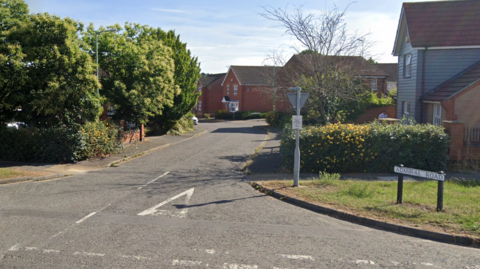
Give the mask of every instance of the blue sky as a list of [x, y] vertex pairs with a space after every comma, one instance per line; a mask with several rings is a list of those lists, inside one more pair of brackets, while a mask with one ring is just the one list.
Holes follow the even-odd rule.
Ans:
[[82, 22], [87, 26], [91, 21], [96, 27], [112, 25], [118, 23], [122, 25], [126, 22], [144, 24], [154, 27], [159, 27], [165, 30], [174, 30], [181, 36], [181, 40], [186, 43], [192, 54], [198, 57], [201, 64], [202, 72], [211, 73], [217, 73], [226, 72], [229, 65], [257, 65], [268, 64], [265, 60], [274, 50], [281, 51], [285, 58], [289, 58], [294, 52], [295, 43], [289, 36], [283, 35], [284, 31], [280, 28], [273, 28], [277, 24], [258, 15], [263, 10], [261, 6], [270, 6], [276, 8], [284, 8], [287, 4], [296, 5], [303, 5], [305, 11], [316, 12], [330, 8], [335, 5], [340, 9], [344, 9], [350, 4], [345, 18], [348, 30], [371, 34], [371, 40], [377, 43], [372, 47], [370, 56], [380, 62], [397, 62], [396, 58], [391, 55], [402, 4], [402, 0], [358, 0], [354, 2], [350, 0], [317, 0], [308, 2], [304, 1], [262, 0], [221, 1], [207, 0], [178, 0], [174, 1], [158, 0], [125, 1], [101, 0], [83, 0], [79, 1], [61, 0], [24, 0], [29, 6], [31, 13], [47, 12], [63, 17], [68, 17]]

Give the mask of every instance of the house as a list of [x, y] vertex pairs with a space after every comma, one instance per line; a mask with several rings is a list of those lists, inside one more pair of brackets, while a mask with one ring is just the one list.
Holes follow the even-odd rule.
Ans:
[[202, 117], [206, 114], [214, 114], [214, 112], [223, 108], [221, 101], [223, 96], [223, 89], [221, 85], [226, 73], [220, 73], [218, 74], [208, 74], [204, 75], [198, 80], [197, 84], [197, 88], [196, 92], [201, 94], [198, 99], [197, 104], [194, 108], [194, 112], [198, 117]]
[[379, 63], [374, 65], [376, 66], [376, 67], [383, 71], [387, 74], [387, 76], [385, 80], [385, 84], [386, 84], [383, 90], [387, 95], [389, 91], [393, 89], [397, 89], [398, 75], [398, 63]]
[[398, 81], [397, 118], [404, 116], [413, 117], [417, 122], [441, 125], [445, 121], [460, 121], [467, 127], [480, 127], [480, 63], [480, 7], [480, 1], [449, 1], [427, 2], [404, 3], [402, 8], [392, 55], [398, 56]]
[[231, 112], [240, 111], [248, 111], [263, 112], [272, 111], [275, 105], [275, 110], [282, 111], [291, 111], [291, 105], [284, 93], [278, 92], [276, 83], [278, 76], [283, 67], [273, 66], [243, 66], [231, 65], [221, 84], [223, 88], [223, 97], [222, 101], [224, 108]]
[[323, 73], [324, 69], [335, 66], [335, 70], [341, 70], [351, 76], [361, 77], [363, 80], [367, 89], [377, 93], [381, 96], [385, 95], [387, 73], [383, 71], [374, 64], [369, 62], [360, 56], [330, 56], [307, 54], [297, 54], [292, 56], [283, 68], [279, 84], [283, 86], [287, 86], [294, 80], [298, 80], [302, 75], [313, 76], [315, 72]]

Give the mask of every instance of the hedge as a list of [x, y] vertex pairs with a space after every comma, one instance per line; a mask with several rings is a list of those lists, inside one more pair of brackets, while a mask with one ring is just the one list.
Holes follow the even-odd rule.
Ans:
[[219, 110], [215, 112], [215, 118], [218, 119], [226, 119], [241, 120], [252, 119], [265, 118], [267, 113], [265, 112], [261, 112], [241, 111], [236, 111], [238, 112], [231, 113], [225, 110]]
[[[322, 127], [308, 126], [300, 131], [301, 172], [312, 172], [316, 173], [320, 171], [335, 172], [393, 172], [394, 165], [403, 164], [408, 167], [432, 171], [444, 170], [448, 161], [447, 151], [449, 144], [449, 137], [445, 133], [443, 128], [438, 126], [417, 124], [418, 125], [385, 124], [374, 123], [366, 125], [334, 124]], [[280, 151], [282, 155], [282, 165], [287, 169], [293, 169], [295, 142], [295, 133], [290, 126], [286, 126], [283, 132]]]
[[119, 131], [111, 124], [98, 121], [72, 127], [62, 126], [46, 128], [23, 128], [19, 129], [7, 128], [0, 128], [0, 160], [7, 161], [33, 162], [56, 163], [76, 162], [80, 160], [86, 159], [101, 155], [114, 153], [122, 148], [121, 144], [118, 140]]

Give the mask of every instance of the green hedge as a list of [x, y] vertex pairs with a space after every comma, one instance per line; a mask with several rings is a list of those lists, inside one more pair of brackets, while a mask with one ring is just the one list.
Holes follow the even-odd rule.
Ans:
[[[376, 123], [365, 125], [335, 124], [321, 127], [309, 126], [300, 131], [301, 172], [312, 172], [316, 173], [320, 171], [335, 172], [392, 172], [394, 165], [403, 164], [408, 167], [432, 171], [444, 170], [448, 161], [447, 151], [449, 144], [449, 138], [442, 127], [430, 125], [409, 125], [393, 124], [389, 125]], [[295, 142], [295, 132], [287, 125], [283, 133], [281, 146], [282, 164], [286, 169], [293, 169]]]
[[57, 163], [75, 162], [96, 156], [117, 152], [122, 147], [118, 139], [118, 132], [112, 124], [97, 121], [74, 127], [65, 127], [65, 126], [46, 128], [20, 128], [22, 129], [4, 128], [0, 129], [0, 160], [7, 161]]
[[272, 126], [274, 127], [278, 127], [280, 126], [283, 119], [283, 118], [288, 115], [284, 112], [280, 111], [271, 111], [266, 113], [266, 122]]
[[215, 118], [218, 119], [224, 119], [243, 120], [252, 119], [265, 118], [267, 114], [266, 112], [260, 112], [242, 111], [238, 111], [234, 113], [229, 113], [228, 111], [224, 110], [219, 110], [215, 112]]

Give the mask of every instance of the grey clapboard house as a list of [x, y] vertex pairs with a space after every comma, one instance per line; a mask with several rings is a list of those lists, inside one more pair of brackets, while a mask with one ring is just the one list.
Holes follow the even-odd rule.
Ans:
[[443, 120], [459, 120], [472, 127], [480, 124], [480, 26], [480, 1], [463, 0], [465, 1], [449, 1], [427, 2], [403, 3], [393, 51], [393, 55], [398, 57], [398, 83], [397, 118], [407, 115], [414, 118], [417, 122], [441, 125]]

